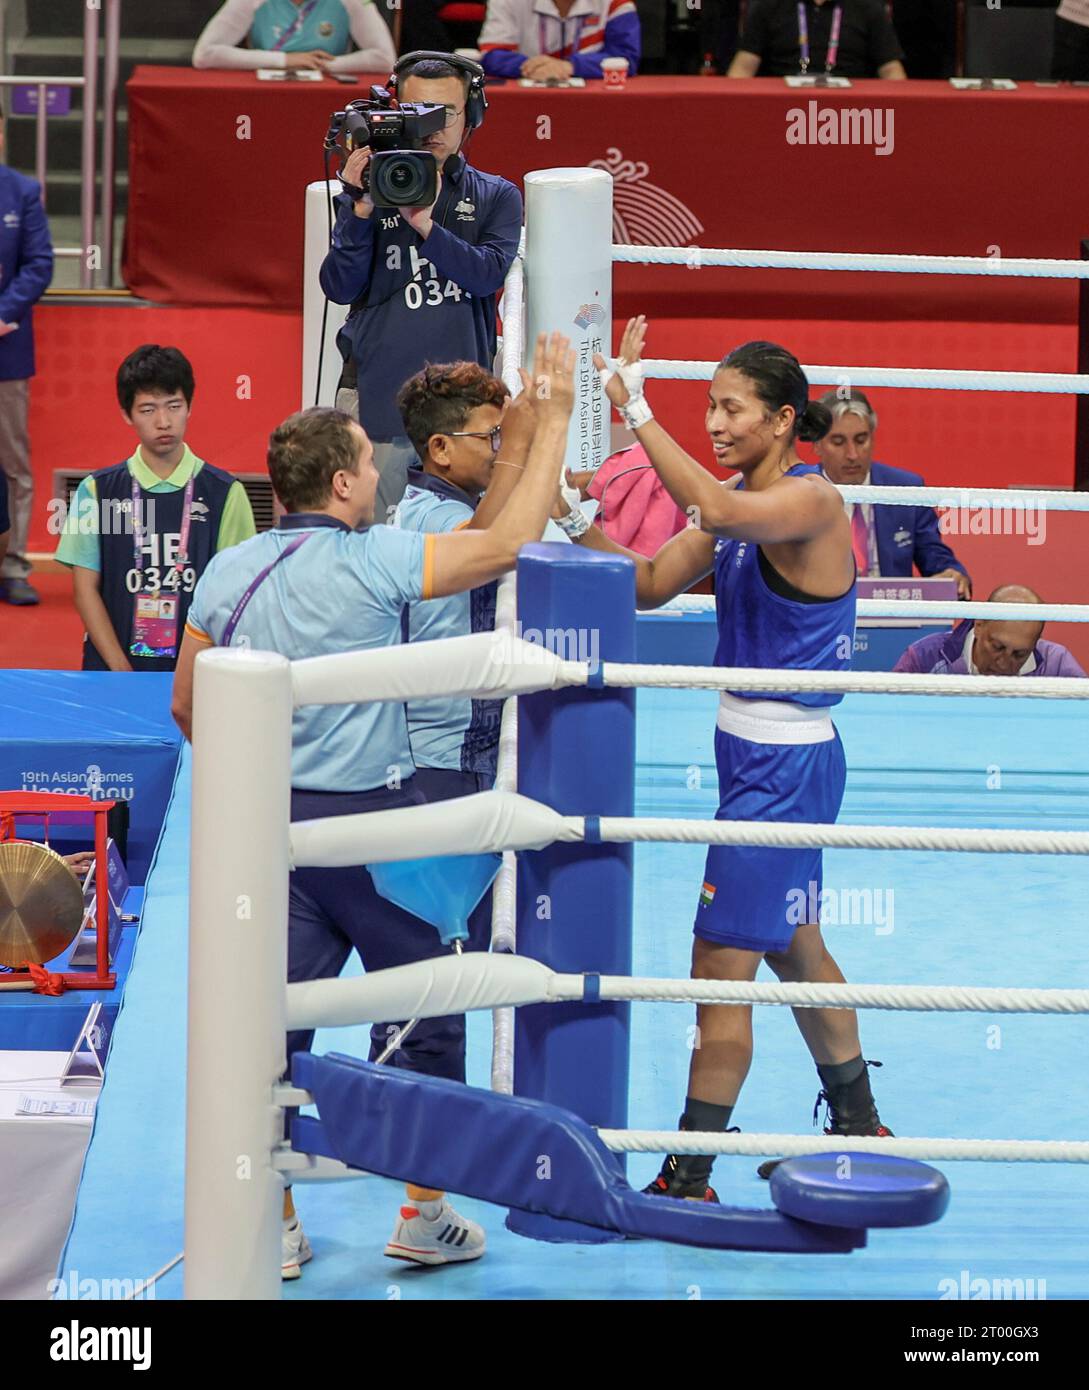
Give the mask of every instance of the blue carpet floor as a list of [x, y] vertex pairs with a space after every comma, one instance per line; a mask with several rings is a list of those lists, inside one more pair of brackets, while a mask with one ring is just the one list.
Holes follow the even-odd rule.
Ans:
[[[871, 1234], [869, 1248], [849, 1256], [795, 1257], [702, 1251], [653, 1243], [561, 1247], [524, 1240], [504, 1230], [501, 1211], [471, 1200], [457, 1204], [487, 1228], [490, 1250], [477, 1264], [422, 1271], [383, 1258], [401, 1189], [377, 1178], [297, 1188], [298, 1205], [315, 1254], [300, 1280], [284, 1287], [287, 1299], [939, 1298], [964, 1277], [1045, 1282], [1048, 1299], [1089, 1297], [1089, 1247], [1083, 1237], [1088, 1170], [1071, 1164], [945, 1164], [953, 1192], [949, 1213], [936, 1227]], [[141, 937], [121, 1014], [62, 1273], [100, 1279], [144, 1279], [181, 1251], [189, 770], [185, 759], [149, 887]], [[848, 978], [860, 982], [1045, 986], [1086, 985], [1085, 915], [1089, 861], [1074, 857], [837, 851], [826, 853], [825, 887], [873, 890], [873, 920], [825, 927], [825, 937]], [[1084, 709], [1078, 702], [851, 696], [836, 712], [850, 767], [843, 822], [1071, 829], [1089, 827], [1089, 768]], [[872, 1076], [883, 1117], [899, 1135], [1084, 1139], [1089, 1111], [1089, 1018], [870, 1012], [861, 1016], [864, 1054], [885, 1064]], [[711, 741], [716, 697], [700, 692], [642, 691], [639, 696], [638, 815], [711, 816], [716, 803]], [[700, 846], [647, 845], [636, 847], [634, 974], [685, 977], [704, 851]], [[788, 1010], [757, 1011], [755, 1061], [734, 1118], [746, 1130], [804, 1133], [809, 1130], [818, 1080]], [[630, 1126], [674, 1128], [684, 1096], [692, 1009], [685, 1006], [633, 1005]], [[724, 1201], [768, 1205], [752, 1159], [719, 1159], [714, 1180]], [[489, 1084], [490, 1016], [470, 1020], [470, 1082]], [[320, 1033], [315, 1050], [366, 1054], [365, 1029]], [[659, 1159], [640, 1155], [628, 1163], [632, 1182], [649, 1181]], [[156, 1286], [158, 1298], [180, 1297], [182, 1271], [177, 1267]]]

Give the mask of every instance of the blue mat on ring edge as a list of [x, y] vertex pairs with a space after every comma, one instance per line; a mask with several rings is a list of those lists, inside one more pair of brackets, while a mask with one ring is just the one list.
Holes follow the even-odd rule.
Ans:
[[[397, 1184], [378, 1178], [298, 1188], [298, 1204], [315, 1255], [285, 1298], [610, 1298], [954, 1298], [976, 1279], [1023, 1281], [1027, 1293], [1052, 1299], [1089, 1296], [1089, 1249], [1083, 1239], [1086, 1170], [1073, 1164], [941, 1164], [953, 1187], [949, 1212], [936, 1226], [871, 1233], [867, 1249], [844, 1256], [793, 1256], [710, 1251], [648, 1242], [573, 1247], [529, 1242], [504, 1230], [502, 1211], [481, 1202], [458, 1201], [488, 1231], [489, 1251], [480, 1262], [434, 1270], [409, 1268], [382, 1257], [400, 1197]], [[189, 765], [183, 760], [149, 885], [141, 935], [119, 1022], [61, 1275], [136, 1280], [152, 1274], [182, 1249], [182, 1194]], [[853, 926], [826, 921], [825, 934], [847, 977], [856, 981], [1038, 986], [1080, 985], [1089, 861], [1079, 857], [831, 851], [826, 854], [825, 887], [856, 892]], [[849, 696], [837, 714], [850, 769], [842, 821], [1069, 829], [1089, 828], [1089, 764], [1083, 707], [1073, 702]], [[1049, 1016], [867, 1013], [862, 1016], [864, 1054], [885, 1064], [872, 1076], [884, 1119], [903, 1135], [1084, 1139], [1089, 1101], [1089, 1018]], [[640, 691], [637, 814], [710, 817], [716, 805], [711, 735], [716, 696], [704, 692]], [[637, 845], [634, 974], [684, 977], [704, 852], [699, 846]], [[788, 1010], [757, 1012], [755, 1060], [735, 1120], [748, 1130], [808, 1133], [818, 1082]], [[685, 1089], [691, 1009], [675, 1004], [634, 1006], [629, 1125], [642, 1128], [675, 1126]], [[725, 1202], [770, 1206], [752, 1159], [719, 1159], [714, 1180]], [[491, 1019], [470, 1016], [470, 1081], [488, 1085]], [[366, 1056], [365, 1029], [320, 1032], [314, 1050]], [[627, 1168], [633, 1184], [649, 1181], [659, 1160], [635, 1155]], [[157, 1298], [181, 1296], [180, 1267], [157, 1284]]]

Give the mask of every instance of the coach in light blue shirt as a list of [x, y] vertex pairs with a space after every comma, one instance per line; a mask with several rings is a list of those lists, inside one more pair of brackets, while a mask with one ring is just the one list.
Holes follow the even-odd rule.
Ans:
[[[339, 652], [382, 649], [400, 644], [407, 605], [484, 586], [514, 566], [521, 545], [541, 536], [555, 493], [573, 400], [574, 358], [566, 339], [556, 339], [547, 354], [540, 344], [535, 366], [548, 394], [535, 404], [533, 445], [509, 498], [490, 528], [426, 535], [372, 524], [378, 479], [370, 441], [361, 426], [339, 411], [313, 407], [289, 418], [271, 436], [268, 462], [274, 488], [287, 513], [277, 527], [214, 557], [197, 584], [175, 675], [173, 715], [188, 738], [192, 732], [193, 671], [199, 650], [211, 644], [273, 651], [295, 660]], [[404, 704], [364, 702], [355, 705], [305, 707], [294, 714], [291, 813], [293, 822], [419, 805]], [[367, 970], [388, 968], [445, 954], [438, 935], [429, 924], [379, 895], [369, 870], [363, 864], [342, 868], [302, 868], [291, 872], [288, 914], [288, 981], [337, 977], [354, 946]], [[484, 1232], [453, 1210], [442, 1192], [411, 1185], [385, 1253], [429, 1264], [476, 1258], [484, 1252]], [[465, 1080], [464, 1016], [421, 1020], [390, 1054], [389, 1065], [454, 1080]], [[282, 1243], [283, 1278], [296, 1278], [312, 1253], [287, 1192]], [[287, 1057], [310, 1046], [312, 1032], [288, 1034]], [[378, 1059], [388, 1039], [383, 1027], [372, 1033], [371, 1061]]]

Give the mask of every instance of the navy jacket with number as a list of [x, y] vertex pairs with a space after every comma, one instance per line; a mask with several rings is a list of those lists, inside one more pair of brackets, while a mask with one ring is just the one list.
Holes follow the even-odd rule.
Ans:
[[322, 265], [319, 278], [324, 293], [334, 302], [354, 306], [337, 342], [344, 356], [350, 352], [356, 363], [361, 423], [374, 441], [404, 437], [404, 426], [395, 403], [400, 386], [426, 364], [470, 360], [491, 371], [496, 348], [496, 297], [517, 252], [522, 220], [521, 196], [513, 183], [470, 167], [460, 155], [446, 161], [440, 195], [432, 215], [434, 225], [425, 243], [395, 208], [375, 208], [368, 219], [357, 218], [346, 195], [338, 195], [333, 244]]
[[37, 182], [6, 166], [0, 165], [0, 323], [18, 323], [18, 329], [0, 337], [0, 380], [24, 380], [34, 375], [35, 367], [32, 308], [50, 284], [53, 272], [53, 249]]

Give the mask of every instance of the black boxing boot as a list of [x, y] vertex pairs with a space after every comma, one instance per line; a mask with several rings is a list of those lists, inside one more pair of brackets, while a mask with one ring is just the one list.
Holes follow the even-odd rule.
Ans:
[[[718, 1203], [717, 1193], [708, 1184], [714, 1160], [713, 1155], [667, 1155], [658, 1176], [643, 1190], [644, 1194]], [[737, 1132], [726, 1130], [733, 1107], [715, 1105], [689, 1098], [679, 1124], [679, 1130], [694, 1132]]]
[[816, 1123], [821, 1102], [825, 1101], [827, 1112], [824, 1133], [828, 1135], [886, 1137], [894, 1137], [892, 1131], [882, 1124], [870, 1086], [868, 1071], [869, 1067], [881, 1067], [882, 1063], [875, 1061], [866, 1061], [860, 1057], [853, 1063], [845, 1063], [842, 1067], [860, 1067], [856, 1075], [850, 1081], [832, 1080], [825, 1073], [834, 1073], [841, 1068], [818, 1067], [824, 1087], [819, 1093], [814, 1108], [814, 1123]]
[[[847, 1063], [817, 1067], [823, 1085], [814, 1106], [813, 1123], [817, 1124], [821, 1103], [825, 1102], [827, 1109], [824, 1131], [825, 1135], [848, 1136], [894, 1137], [892, 1131], [882, 1124], [871, 1090], [868, 1073], [869, 1066], [880, 1067], [883, 1063], [865, 1060], [860, 1056]], [[759, 1166], [757, 1175], [766, 1180], [782, 1160], [768, 1160]]]

